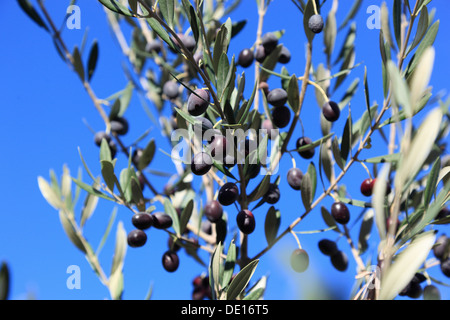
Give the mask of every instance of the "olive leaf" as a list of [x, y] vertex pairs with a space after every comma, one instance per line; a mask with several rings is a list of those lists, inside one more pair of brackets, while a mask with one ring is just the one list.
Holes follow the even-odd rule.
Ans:
[[234, 278], [230, 284], [230, 285], [226, 291], [227, 296], [227, 300], [235, 300], [242, 292], [247, 286], [251, 278], [252, 277], [259, 262], [259, 260], [253, 260], [243, 268], [240, 271]]
[[279, 210], [277, 210], [272, 206], [271, 206], [268, 211], [266, 215], [264, 228], [265, 230], [265, 235], [268, 246], [272, 246], [274, 243], [277, 236], [277, 235], [281, 220], [281, 214]]
[[412, 279], [417, 271], [426, 259], [431, 249], [435, 242], [435, 235], [433, 230], [422, 234], [417, 237], [402, 251], [394, 256], [394, 263], [388, 267], [381, 281], [379, 296], [379, 300], [391, 300], [395, 298], [401, 290], [403, 290]]

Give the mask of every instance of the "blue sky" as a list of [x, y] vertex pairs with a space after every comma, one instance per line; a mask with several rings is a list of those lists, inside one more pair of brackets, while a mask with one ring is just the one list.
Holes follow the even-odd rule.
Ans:
[[[53, 168], [59, 177], [65, 164], [75, 177], [82, 165], [78, 153], [78, 146], [93, 171], [99, 176], [98, 149], [93, 142], [93, 135], [85, 123], [96, 130], [104, 130], [104, 125], [76, 75], [59, 58], [48, 34], [26, 17], [15, 1], [3, 1], [0, 7], [0, 26], [3, 48], [0, 52], [2, 71], [0, 79], [2, 91], [2, 124], [3, 134], [0, 138], [3, 152], [0, 169], [3, 204], [0, 216], [0, 260], [7, 261], [11, 269], [12, 283], [10, 299], [22, 299], [32, 295], [38, 299], [108, 299], [109, 294], [96, 277], [83, 255], [68, 240], [61, 226], [57, 212], [50, 207], [38, 191], [37, 176], [49, 179], [49, 170]], [[311, 265], [306, 273], [295, 274], [287, 264], [291, 253], [296, 247], [295, 239], [289, 234], [262, 258], [253, 279], [269, 275], [266, 299], [286, 299], [307, 298], [310, 288], [319, 286], [315, 281], [335, 292], [339, 298], [347, 298], [352, 288], [355, 266], [345, 239], [339, 239], [338, 245], [351, 257], [348, 270], [342, 273], [333, 269], [328, 258], [321, 255], [317, 248], [317, 242], [322, 238], [337, 239], [337, 233], [330, 232], [299, 236], [304, 249], [310, 253]], [[180, 270], [170, 275], [161, 267], [161, 257], [167, 246], [167, 233], [150, 230], [148, 243], [141, 249], [128, 249], [125, 265], [125, 284], [124, 299], [143, 299], [152, 284], [154, 299], [190, 299], [192, 290], [191, 280], [197, 275], [207, 271], [182, 252]], [[98, 97], [105, 98], [124, 88], [127, 83], [121, 68], [125, 60], [107, 25], [103, 10], [96, 1], [80, 0], [78, 4], [81, 10], [81, 30], [64, 29], [63, 35], [70, 48], [80, 43], [86, 29], [88, 45], [97, 38], [100, 48], [99, 64], [91, 83]], [[354, 70], [332, 99], [339, 100], [354, 78], [362, 78], [367, 64], [372, 101], [383, 101], [378, 41], [379, 31], [366, 28], [366, 8], [371, 5], [380, 5], [381, 1], [364, 0], [357, 20], [356, 61], [363, 64]], [[305, 37], [302, 27], [302, 16], [292, 3], [286, 0], [274, 0], [265, 18], [264, 32], [285, 29], [286, 33], [281, 40], [293, 54], [291, 62], [286, 66], [291, 73], [303, 74]], [[446, 1], [433, 1], [429, 7], [437, 7], [436, 18], [442, 20], [436, 43], [436, 57], [435, 70], [431, 82], [436, 93], [442, 90], [447, 97], [449, 66], [447, 59], [449, 27], [448, 15], [450, 6]], [[231, 17], [233, 21], [248, 20], [247, 25], [230, 46], [229, 52], [237, 56], [242, 48], [251, 46], [254, 42], [257, 25], [256, 5], [254, 1], [245, 0]], [[289, 156], [282, 158], [281, 201], [276, 205], [282, 213], [281, 231], [303, 211], [299, 193], [289, 188], [283, 179], [287, 168], [292, 166]], [[152, 125], [135, 94], [126, 115], [130, 118], [131, 128], [124, 141], [131, 143]], [[114, 205], [101, 200], [96, 211], [86, 228], [87, 238], [96, 246], [100, 240]], [[317, 104], [311, 88], [307, 95], [302, 117], [305, 130], [314, 140], [320, 138]], [[109, 271], [113, 251], [115, 227], [122, 220], [126, 230], [131, 230], [131, 212], [120, 207], [113, 230], [100, 258], [105, 270]], [[264, 247], [264, 216], [269, 206], [264, 205], [255, 211], [257, 227], [249, 242], [249, 255], [254, 255]], [[366, 175], [363, 168], [355, 165], [344, 182], [348, 184], [348, 192], [357, 199], [363, 199], [357, 188]], [[295, 230], [300, 231], [318, 230], [326, 227], [320, 216], [320, 210], [314, 210]], [[66, 285], [67, 269], [71, 265], [79, 265], [81, 272], [81, 289], [69, 290]], [[51, 14], [58, 23], [62, 23], [69, 1], [46, 1]], [[358, 118], [365, 109], [362, 81], [352, 104], [352, 114]], [[164, 153], [158, 153], [152, 165], [152, 169], [173, 172], [174, 168]], [[327, 61], [322, 51], [322, 34], [315, 39], [314, 66]], [[346, 15], [350, 1], [341, 1], [337, 17], [339, 23]], [[158, 127], [151, 132], [156, 138], [157, 147], [169, 151], [167, 142], [158, 135]], [[342, 132], [347, 114], [346, 108], [341, 119], [334, 124], [334, 132]], [[386, 154], [385, 146], [367, 151], [366, 156]], [[151, 177], [158, 189], [162, 189], [166, 179]], [[347, 29], [338, 34], [336, 50], [340, 48]], [[306, 171], [308, 162], [297, 157], [297, 166]], [[449, 289], [439, 285], [444, 299], [449, 297]], [[356, 242], [359, 223], [350, 230]], [[279, 79], [272, 77], [269, 84], [273, 87], [279, 86]], [[351, 208], [352, 218], [356, 218], [360, 212], [358, 208]], [[233, 219], [236, 213], [232, 207], [227, 214]], [[117, 164], [125, 167], [124, 155]], [[376, 246], [376, 238], [371, 238], [368, 243]], [[326, 199], [324, 205], [330, 207], [332, 199]], [[325, 12], [329, 9], [331, 1], [327, 1]], [[252, 77], [253, 68], [245, 72]], [[449, 283], [436, 271], [436, 276]], [[381, 141], [376, 136], [373, 145]]]

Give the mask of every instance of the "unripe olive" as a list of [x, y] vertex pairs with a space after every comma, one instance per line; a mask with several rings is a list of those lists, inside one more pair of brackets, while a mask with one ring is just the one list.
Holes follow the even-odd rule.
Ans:
[[290, 263], [293, 270], [299, 273], [306, 271], [309, 265], [309, 256], [307, 252], [303, 249], [297, 248], [299, 249], [294, 250], [292, 254], [291, 255]]

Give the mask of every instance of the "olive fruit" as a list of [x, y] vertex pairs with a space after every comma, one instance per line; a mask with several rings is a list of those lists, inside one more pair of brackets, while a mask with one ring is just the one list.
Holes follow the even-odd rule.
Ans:
[[204, 113], [205, 113], [209, 105], [210, 101], [210, 96], [209, 91], [202, 89], [196, 89], [193, 94], [192, 92], [188, 99], [187, 108], [188, 106], [188, 112], [193, 116], [199, 116]]
[[262, 81], [260, 82], [259, 83], [259, 89], [261, 89], [264, 93], [267, 96], [270, 90], [269, 89], [269, 84], [267, 82], [263, 81]]
[[264, 196], [263, 197], [263, 198], [266, 202], [270, 204], [274, 204], [278, 202], [280, 198], [280, 191], [278, 185], [274, 184], [270, 184], [268, 190]]
[[191, 165], [191, 171], [196, 175], [200, 175], [198, 176], [204, 175], [211, 169], [212, 165], [212, 160], [210, 155], [204, 152], [200, 152], [193, 157]]
[[163, 212], [156, 212], [152, 214], [153, 222], [153, 227], [155, 227], [157, 229], [166, 229], [172, 226], [173, 221], [171, 217], [167, 214]]
[[341, 224], [347, 224], [350, 219], [350, 214], [348, 209], [344, 202], [336, 202], [332, 204], [331, 209], [331, 214], [335, 220], [337, 222]]
[[237, 199], [239, 195], [239, 190], [236, 184], [232, 182], [226, 182], [220, 189], [218, 195], [218, 200], [220, 204], [224, 206], [228, 206], [234, 203]]
[[133, 164], [137, 167], [139, 163], [141, 157], [142, 157], [144, 149], [138, 147], [133, 151], [132, 156], [132, 160]]
[[306, 271], [309, 265], [309, 256], [307, 252], [303, 249], [298, 248], [292, 252], [290, 260], [290, 263], [293, 270], [299, 273]]
[[167, 81], [163, 86], [163, 94], [172, 100], [172, 99], [176, 99], [179, 95], [179, 85], [175, 82], [171, 81]]
[[[312, 144], [312, 140], [308, 137], [301, 137], [297, 140], [296, 144], [296, 148], [298, 149], [307, 145]], [[315, 152], [315, 149], [313, 148], [310, 149], [302, 151], [299, 151], [299, 155], [303, 158], [306, 159], [310, 159], [314, 156]]]
[[238, 227], [241, 232], [245, 234], [249, 234], [253, 232], [255, 228], [255, 220], [254, 216], [250, 210], [244, 209], [238, 213], [236, 218], [237, 224]]
[[114, 132], [119, 135], [124, 135], [128, 132], [129, 128], [129, 126], [128, 122], [125, 118], [121, 117], [116, 117], [110, 121], [110, 127], [112, 132]]
[[216, 200], [211, 200], [205, 205], [204, 209], [204, 213], [206, 217], [209, 221], [214, 223], [221, 219], [223, 214], [223, 209], [221, 204]]
[[445, 259], [447, 260], [441, 261], [440, 267], [442, 272], [445, 276], [450, 278], [450, 258]]
[[279, 107], [274, 107], [272, 111], [272, 116], [273, 122], [278, 128], [282, 128], [286, 127], [289, 123], [291, 118], [291, 114], [289, 108], [285, 106], [281, 106]]
[[291, 188], [292, 188], [295, 190], [300, 190], [301, 188], [301, 184], [303, 176], [303, 172], [298, 168], [292, 168], [288, 170], [287, 177], [287, 181]]
[[[186, 48], [186, 49], [192, 53], [195, 49], [196, 45], [195, 38], [189, 35], [185, 35], [181, 33], [178, 33], [177, 35], [179, 39], [180, 39], [182, 43]], [[181, 46], [176, 38], [172, 38], [173, 42], [179, 47]], [[169, 47], [169, 49], [174, 53], [178, 53], [173, 48]]]
[[138, 247], [142, 247], [146, 242], [147, 240], [147, 236], [145, 232], [139, 229], [135, 229], [128, 233], [127, 238], [127, 242], [129, 246], [134, 248]]
[[258, 46], [257, 46], [255, 54], [255, 60], [260, 63], [263, 63], [267, 55], [266, 56], [266, 52], [264, 46], [260, 45]]
[[416, 282], [411, 282], [407, 291], [406, 295], [411, 298], [416, 299], [418, 299], [422, 294], [423, 290], [420, 284]]
[[104, 139], [108, 142], [106, 143], [110, 143], [111, 139], [111, 136], [105, 132], [103, 131], [98, 131], [94, 136], [94, 141], [97, 146], [100, 147], [101, 145], [102, 140]]
[[275, 33], [269, 32], [265, 34], [264, 34], [262, 38], [261, 39], [261, 44], [264, 48], [267, 55], [268, 55], [277, 47], [279, 40]]
[[288, 99], [288, 95], [286, 91], [284, 89], [280, 88], [276, 88], [272, 90], [271, 90], [267, 96], [267, 102], [273, 106], [278, 107], [284, 106], [286, 103]]
[[317, 34], [321, 32], [322, 32], [324, 25], [324, 21], [321, 15], [317, 14], [311, 16], [308, 22], [308, 27], [312, 32]]
[[329, 122], [334, 122], [338, 120], [340, 116], [340, 109], [337, 103], [332, 101], [327, 101], [322, 107], [322, 112], [326, 120], [331, 121]]
[[278, 62], [282, 64], [286, 64], [290, 62], [291, 58], [291, 53], [287, 47], [283, 46], [282, 47], [279, 58], [278, 57]]
[[323, 239], [319, 241], [318, 246], [320, 251], [325, 255], [330, 257], [337, 253], [339, 251], [337, 245], [334, 241], [326, 239]]
[[277, 136], [278, 132], [278, 130], [274, 128], [272, 121], [270, 119], [266, 119], [262, 122], [261, 127], [261, 129], [266, 130], [267, 134], [269, 139], [273, 139]]
[[243, 68], [247, 68], [253, 63], [254, 59], [254, 55], [253, 51], [247, 48], [241, 51], [238, 57], [238, 65], [242, 66]]
[[169, 250], [164, 253], [162, 259], [162, 263], [165, 270], [169, 272], [173, 272], [177, 270], [179, 266], [179, 258], [176, 252]]
[[426, 285], [423, 289], [423, 296], [424, 300], [441, 300], [441, 295], [439, 290], [436, 286], [432, 285]]
[[335, 269], [342, 272], [348, 269], [348, 257], [345, 252], [339, 250], [330, 257], [331, 262]]
[[446, 259], [447, 259], [450, 244], [450, 240], [445, 234], [441, 234], [443, 235], [439, 236], [435, 243], [435, 247], [434, 245], [433, 250], [434, 255], [437, 259], [442, 261]]
[[132, 223], [136, 228], [141, 230], [145, 230], [149, 228], [153, 225], [153, 217], [148, 213], [144, 212], [141, 212], [133, 214], [132, 219]]
[[209, 146], [211, 154], [211, 156], [217, 159], [223, 160], [224, 155], [226, 154], [227, 144], [227, 140], [225, 136], [221, 135], [214, 135], [212, 141]]
[[372, 195], [373, 191], [374, 183], [375, 180], [370, 178], [367, 178], [361, 183], [360, 190], [363, 195], [368, 197]]

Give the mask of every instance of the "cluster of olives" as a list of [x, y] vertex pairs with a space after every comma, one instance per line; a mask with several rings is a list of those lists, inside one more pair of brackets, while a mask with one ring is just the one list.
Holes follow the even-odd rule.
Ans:
[[[127, 242], [130, 247], [135, 248], [141, 247], [145, 245], [147, 241], [147, 235], [146, 231], [151, 227], [158, 229], [167, 229], [171, 227], [173, 222], [170, 216], [162, 212], [149, 213], [145, 212], [134, 213], [131, 220], [133, 225], [136, 229], [129, 232], [127, 236]], [[168, 249], [163, 255], [162, 260], [162, 264], [165, 270], [169, 272], [173, 272], [177, 270], [179, 265], [179, 258], [176, 252], [176, 245], [171, 244]]]
[[440, 291], [435, 285], [429, 284], [422, 288], [421, 284], [427, 279], [424, 275], [420, 273], [416, 273], [413, 278], [403, 290], [399, 294], [399, 296], [406, 296], [413, 299], [419, 299], [423, 294], [424, 300], [440, 300], [441, 298]]
[[448, 238], [446, 234], [442, 234], [436, 241], [434, 248], [433, 246], [433, 251], [434, 255], [440, 262], [440, 268], [442, 272], [445, 276], [450, 278], [450, 238]]
[[327, 239], [323, 239], [319, 241], [318, 245], [320, 252], [326, 256], [330, 257], [331, 263], [336, 270], [343, 272], [347, 270], [348, 266], [348, 258], [347, 254], [343, 251], [339, 250], [338, 245], [334, 241]]
[[[246, 68], [251, 66], [255, 60], [260, 63], [264, 62], [267, 56], [268, 56], [275, 50], [279, 43], [279, 39], [275, 33], [269, 32], [264, 35], [261, 39], [261, 43], [256, 45], [256, 49], [246, 48], [242, 50], [239, 54], [237, 62], [241, 67]], [[291, 58], [291, 54], [288, 48], [283, 45], [281, 48], [280, 54], [278, 58], [278, 62], [284, 64], [290, 63]]]
[[[110, 120], [110, 129], [111, 133], [118, 135], [124, 135], [128, 133], [129, 127], [128, 121], [123, 117], [118, 116]], [[108, 144], [111, 154], [114, 159], [117, 153], [117, 146], [110, 134], [103, 131], [97, 131], [94, 136], [94, 142], [99, 148], [103, 139], [105, 139]]]
[[207, 276], [199, 275], [194, 278], [192, 282], [193, 287], [192, 298], [194, 300], [203, 300], [206, 298], [208, 299], [212, 299], [212, 294], [211, 287], [209, 284], [209, 277]]

